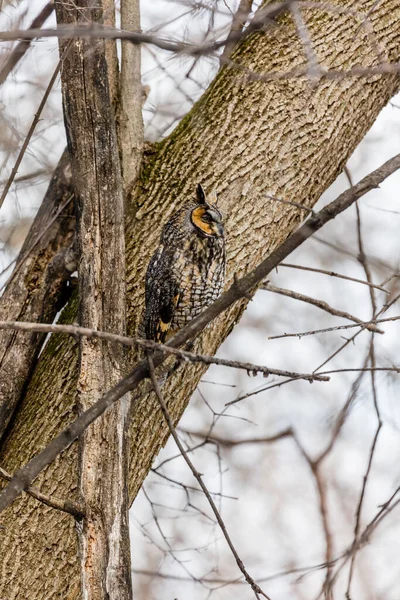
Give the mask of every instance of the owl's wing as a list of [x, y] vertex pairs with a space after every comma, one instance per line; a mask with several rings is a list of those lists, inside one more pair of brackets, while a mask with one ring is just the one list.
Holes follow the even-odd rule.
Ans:
[[146, 276], [146, 301], [145, 320], [144, 325], [146, 338], [164, 343], [167, 337], [167, 334], [170, 329], [175, 310], [180, 298], [179, 288], [171, 268], [171, 262], [174, 258], [160, 246], [153, 256], [149, 264]]

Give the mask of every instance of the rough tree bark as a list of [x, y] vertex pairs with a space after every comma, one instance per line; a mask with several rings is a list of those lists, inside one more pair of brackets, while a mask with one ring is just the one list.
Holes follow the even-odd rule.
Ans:
[[[304, 49], [290, 17], [283, 16], [278, 27], [266, 33], [255, 33], [234, 51], [231, 58], [239, 67], [223, 68], [206, 93], [173, 133], [146, 156], [129, 208], [126, 225], [128, 306], [128, 331], [135, 332], [143, 303], [143, 278], [148, 259], [158, 241], [161, 226], [172, 212], [192, 196], [197, 181], [208, 189], [217, 188], [227, 218], [228, 280], [249, 270], [287, 237], [302, 217], [297, 208], [266, 200], [264, 192], [311, 206], [342, 169], [347, 159], [399, 85], [398, 78], [392, 75], [334, 80], [327, 78], [312, 87], [305, 77], [291, 80], [263, 81], [262, 74], [272, 71], [286, 71], [305, 64]], [[79, 598], [79, 568], [73, 519], [39, 505], [33, 498], [19, 498], [2, 516], [1, 546], [4, 550], [2, 587], [0, 593], [10, 598]], [[11, 473], [48, 442], [71, 419], [78, 373], [75, 340], [53, 336], [40, 358], [0, 455], [0, 465]], [[389, 61], [399, 61], [399, 0], [377, 4], [370, 17], [374, 35], [361, 26], [362, 18], [349, 14], [335, 14], [314, 10], [304, 13], [319, 60], [324, 67], [339, 69], [375, 65], [377, 44]], [[133, 499], [141, 486], [154, 457], [167, 438], [167, 430], [152, 395], [139, 399], [135, 406], [131, 434], [130, 492]], [[75, 495], [77, 485], [77, 449], [72, 447], [39, 477], [35, 484], [44, 492]], [[201, 366], [184, 366], [165, 384], [164, 393], [174, 420], [178, 421], [203, 370]], [[199, 348], [206, 353], [213, 353], [238, 320], [246, 304], [241, 302], [210, 325], [199, 340]], [[349, 2], [340, 5], [367, 12], [375, 2]], [[71, 302], [63, 316], [64, 321], [74, 319], [76, 307]]]

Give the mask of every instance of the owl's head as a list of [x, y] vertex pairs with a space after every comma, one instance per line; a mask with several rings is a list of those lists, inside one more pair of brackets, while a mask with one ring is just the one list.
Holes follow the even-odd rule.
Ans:
[[[223, 218], [221, 213], [215, 205], [208, 202], [204, 191], [201, 185], [199, 183], [196, 190], [197, 200], [197, 206], [191, 210], [190, 219], [193, 226], [197, 230], [203, 235], [207, 237], [223, 237], [224, 233]], [[213, 199], [217, 199], [214, 195]]]

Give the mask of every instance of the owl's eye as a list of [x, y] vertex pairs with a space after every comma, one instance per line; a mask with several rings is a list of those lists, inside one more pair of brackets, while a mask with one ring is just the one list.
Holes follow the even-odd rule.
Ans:
[[206, 207], [202, 205], [191, 211], [191, 220], [194, 226], [204, 234], [211, 237], [213, 236], [222, 237], [223, 235], [223, 228], [221, 214], [212, 207]]

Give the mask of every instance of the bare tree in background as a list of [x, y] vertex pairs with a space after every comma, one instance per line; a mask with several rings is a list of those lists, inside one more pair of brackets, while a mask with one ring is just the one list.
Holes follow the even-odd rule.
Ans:
[[[191, 509], [192, 495], [201, 492], [205, 504], [195, 510], [217, 524], [237, 569], [230, 578], [184, 575], [203, 584], [206, 596], [239, 585], [239, 597], [306, 597], [293, 579], [291, 591], [276, 592], [253, 571], [221, 514], [222, 492], [210, 491], [191, 457], [194, 450], [211, 445], [219, 450], [238, 446], [271, 444], [288, 438], [313, 477], [323, 538], [322, 551], [309, 570], [319, 572], [318, 597], [334, 598], [338, 589], [352, 599], [357, 556], [380, 523], [396, 506], [397, 487], [365, 525], [362, 519], [363, 504], [383, 421], [378, 398], [376, 371], [399, 373], [395, 364], [378, 364], [375, 337], [382, 335], [385, 319], [397, 320], [389, 311], [397, 300], [395, 270], [377, 284], [364, 243], [359, 200], [400, 167], [398, 155], [355, 184], [348, 169], [349, 190], [316, 213], [313, 206], [345, 167], [350, 156], [399, 87], [399, 1], [330, 3], [298, 2], [264, 3], [257, 10], [247, 1], [232, 8], [231, 27], [219, 30], [213, 19], [224, 3], [182, 4], [189, 12], [204, 11], [208, 25], [203, 39], [168, 38], [156, 29], [141, 31], [138, 0], [121, 0], [120, 27], [115, 27], [114, 1], [82, 1], [48, 3], [24, 33], [16, 26], [0, 34], [0, 41], [17, 40], [0, 70], [0, 84], [4, 84], [26, 52], [35, 52], [37, 39], [57, 37], [60, 57], [2, 193], [1, 205], [10, 191], [56, 79], [61, 74], [63, 113], [68, 146], [52, 175], [47, 191], [0, 299], [0, 474], [5, 488], [0, 496], [2, 573], [0, 583], [0, 598], [129, 599], [154, 593], [145, 587], [132, 596], [132, 565], [137, 562], [136, 548], [129, 548], [128, 511], [171, 433], [193, 478], [189, 484], [173, 480], [160, 462], [153, 475], [181, 488]], [[228, 409], [213, 413], [210, 427], [175, 431], [187, 405], [209, 363], [277, 378], [264, 388], [309, 381], [315, 387], [329, 385], [335, 370], [323, 365], [304, 370], [283, 364], [283, 368], [213, 357], [259, 288], [351, 321], [342, 348], [348, 348], [361, 333], [369, 336], [367, 352], [319, 450], [311, 453], [292, 425], [272, 434], [239, 439], [218, 434], [217, 425]], [[226, 217], [228, 262], [226, 293], [162, 348], [135, 338], [144, 303], [144, 275], [148, 261], [158, 243], [161, 227], [173, 212], [192, 197], [198, 181], [208, 190], [216, 189]], [[364, 276], [350, 279], [368, 290], [371, 309], [369, 317], [331, 307], [327, 302], [271, 284], [265, 279], [302, 243], [352, 205], [356, 206], [356, 254]], [[365, 378], [369, 376], [376, 422], [356, 506], [351, 541], [339, 551], [334, 538], [324, 469]], [[141, 82], [140, 47], [182, 59], [188, 81], [200, 60], [214, 59], [221, 66], [210, 84], [187, 114], [174, 110], [164, 118], [162, 141], [144, 143], [142, 106], [145, 90]], [[165, 550], [185, 570], [160, 522], [156, 504], [144, 489]], [[281, 563], [286, 575], [309, 569]], [[230, 406], [245, 402], [251, 393], [232, 398]], [[47, 26], [46, 19], [55, 10], [58, 26]], [[149, 566], [134, 578], [157, 575]], [[319, 333], [299, 329], [296, 337]], [[197, 335], [191, 351], [184, 344]], [[168, 377], [156, 377], [167, 366]], [[290, 543], [283, 534], [281, 548]]]

